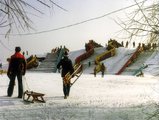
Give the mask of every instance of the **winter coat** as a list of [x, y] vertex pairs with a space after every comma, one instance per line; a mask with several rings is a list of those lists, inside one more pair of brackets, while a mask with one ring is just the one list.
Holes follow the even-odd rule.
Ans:
[[15, 54], [11, 56], [11, 58], [9, 62], [8, 72], [7, 73], [8, 75], [15, 74], [20, 74], [25, 75], [26, 69], [26, 62], [25, 58], [20, 52], [16, 52]]
[[62, 60], [61, 58], [61, 60], [57, 65], [57, 67], [59, 70], [61, 65], [62, 67], [62, 71], [61, 76], [64, 77], [69, 71], [71, 75], [74, 71], [74, 69], [72, 63], [72, 62], [69, 58], [65, 56]]
[[101, 66], [101, 71], [104, 72], [106, 68], [105, 67], [103, 63]]

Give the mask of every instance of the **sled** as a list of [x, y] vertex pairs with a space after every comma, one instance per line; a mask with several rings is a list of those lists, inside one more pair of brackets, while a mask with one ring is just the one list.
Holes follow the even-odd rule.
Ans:
[[141, 70], [140, 73], [136, 74], [137, 77], [144, 77], [144, 74]]
[[82, 71], [74, 76], [76, 77], [74, 80], [70, 85], [72, 86], [78, 79], [81, 75], [82, 73]]
[[[64, 80], [65, 83], [70, 83], [71, 86], [76, 82], [81, 75], [82, 73], [82, 65], [80, 64], [76, 64], [74, 67], [74, 71], [71, 75], [69, 72], [65, 75]], [[70, 82], [72, 78], [75, 78], [73, 82], [71, 84]]]
[[0, 70], [0, 75], [5, 74], [3, 73], [7, 73], [8, 72], [4, 70]]
[[[23, 94], [23, 100], [27, 102], [31, 102], [34, 103], [34, 101], [45, 103], [45, 101], [43, 97], [45, 94], [31, 91], [26, 90]], [[28, 100], [30, 99], [31, 96], [32, 98], [32, 100]], [[40, 99], [39, 100], [39, 98], [40, 98]]]
[[[141, 73], [142, 70], [148, 67], [148, 65], [144, 65], [144, 63], [142, 66], [133, 73], [133, 75], [136, 75], [137, 77], [137, 75]], [[140, 76], [141, 75], [139, 75], [139, 76]]]

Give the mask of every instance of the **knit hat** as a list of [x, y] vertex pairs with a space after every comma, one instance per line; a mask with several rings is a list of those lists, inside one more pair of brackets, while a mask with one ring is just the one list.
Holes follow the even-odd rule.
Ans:
[[22, 49], [18, 46], [19, 47], [15, 47], [15, 52], [20, 52], [21, 50]]

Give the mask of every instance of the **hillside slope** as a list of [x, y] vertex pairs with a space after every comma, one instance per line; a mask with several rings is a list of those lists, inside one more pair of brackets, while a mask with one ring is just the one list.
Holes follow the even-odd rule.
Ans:
[[144, 63], [150, 58], [154, 51], [147, 51], [140, 53], [140, 54], [137, 58], [131, 65], [126, 68], [124, 72], [122, 72], [122, 75], [133, 75], [135, 71], [136, 71], [143, 66]]

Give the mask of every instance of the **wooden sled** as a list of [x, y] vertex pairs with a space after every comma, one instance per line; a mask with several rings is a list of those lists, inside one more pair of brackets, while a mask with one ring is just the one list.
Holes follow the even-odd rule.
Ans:
[[[45, 103], [45, 101], [43, 97], [45, 94], [35, 92], [26, 90], [23, 94], [23, 100], [25, 101], [34, 103], [34, 101], [41, 102]], [[30, 97], [32, 97], [32, 98], [31, 102], [30, 99], [29, 101]], [[40, 99], [39, 100], [39, 98], [40, 98]]]
[[82, 71], [74, 76], [77, 77], [75, 79], [70, 85], [72, 86], [78, 79], [81, 75], [82, 73]]
[[[70, 83], [71, 86], [74, 84], [81, 75], [82, 74], [82, 65], [81, 64], [77, 64], [74, 66], [74, 72], [71, 74], [69, 72], [65, 75], [64, 80], [66, 83]], [[75, 78], [74, 81], [71, 83], [71, 80], [72, 78]], [[75, 77], [76, 77], [76, 78]]]
[[5, 74], [3, 73], [7, 73], [8, 72], [4, 70], [0, 70], [0, 75]]

